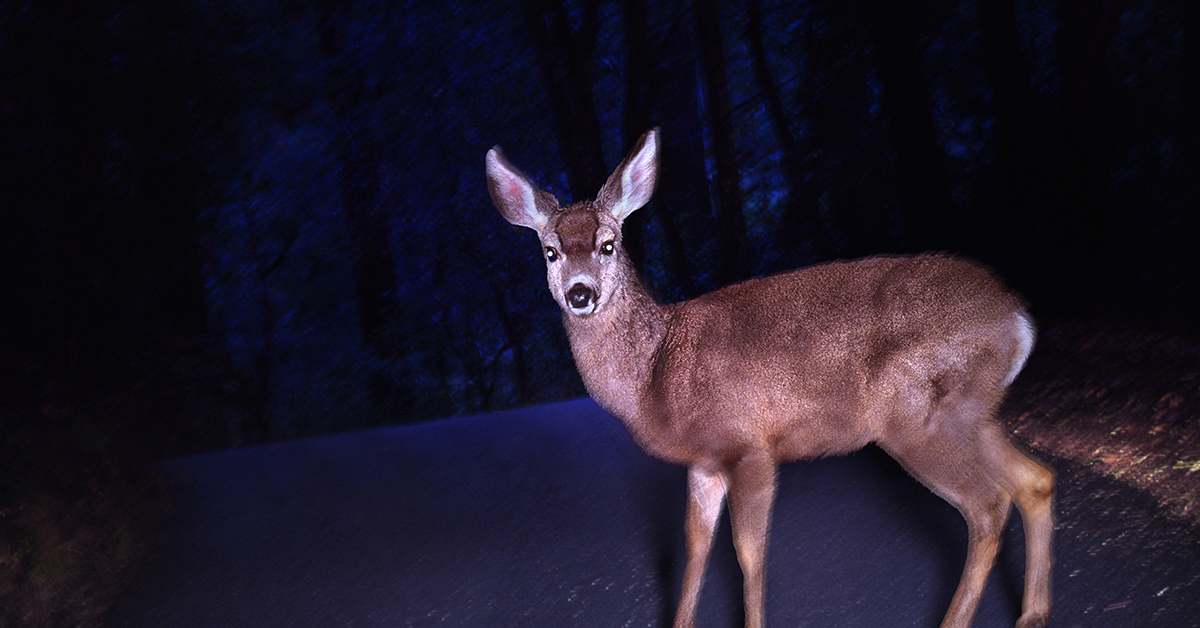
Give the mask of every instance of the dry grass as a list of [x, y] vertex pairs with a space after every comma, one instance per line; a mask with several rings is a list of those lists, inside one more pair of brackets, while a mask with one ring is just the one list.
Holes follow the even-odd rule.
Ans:
[[1036, 451], [1079, 462], [1097, 473], [1116, 479], [1152, 496], [1170, 518], [1200, 525], [1200, 393], [1200, 340], [1135, 330], [1114, 331], [1081, 325], [1061, 325], [1045, 330], [1029, 366], [1014, 385], [1003, 416], [1018, 439]]

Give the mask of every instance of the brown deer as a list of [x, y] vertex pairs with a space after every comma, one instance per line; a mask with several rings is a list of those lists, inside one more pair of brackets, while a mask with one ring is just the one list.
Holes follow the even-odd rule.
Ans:
[[728, 497], [737, 556], [744, 574], [746, 627], [763, 626], [765, 551], [779, 463], [847, 453], [875, 442], [911, 474], [959, 510], [968, 523], [969, 543], [965, 568], [942, 627], [969, 627], [995, 558], [1011, 504], [1015, 502], [1025, 524], [1028, 555], [1020, 628], [1044, 626], [1049, 614], [1053, 472], [1012, 446], [993, 417], [1007, 386], [1014, 380], [1032, 349], [1035, 331], [1021, 301], [980, 266], [948, 255], [878, 257], [820, 265], [736, 284], [688, 301], [662, 306], [648, 294], [622, 247], [621, 223], [650, 200], [657, 178], [658, 130], [648, 131], [592, 200], [561, 206], [553, 195], [537, 188], [494, 148], [485, 157], [490, 196], [508, 222], [536, 230], [544, 251], [550, 292], [561, 309], [576, 365], [592, 398], [623, 423], [649, 455], [689, 467], [686, 524], [687, 563], [674, 626], [691, 628], [713, 535], [724, 500]]

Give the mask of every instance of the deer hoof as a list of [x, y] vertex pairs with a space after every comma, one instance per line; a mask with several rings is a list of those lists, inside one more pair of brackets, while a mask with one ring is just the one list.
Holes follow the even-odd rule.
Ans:
[[1049, 612], [1040, 612], [1038, 613], [1026, 613], [1016, 622], [1016, 628], [1043, 628], [1047, 625]]

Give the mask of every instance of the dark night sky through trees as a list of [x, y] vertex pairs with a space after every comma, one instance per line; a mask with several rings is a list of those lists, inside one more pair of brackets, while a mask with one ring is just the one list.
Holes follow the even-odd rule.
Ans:
[[482, 155], [500, 143], [511, 161], [565, 199], [590, 196], [645, 127], [663, 127], [662, 181], [653, 203], [627, 225], [627, 237], [652, 289], [668, 301], [689, 297], [741, 278], [838, 258], [938, 248], [981, 258], [1026, 295], [1039, 319], [1099, 319], [1194, 334], [1200, 315], [1200, 283], [1192, 269], [1200, 194], [1200, 11], [1188, 0], [987, 0], [895, 2], [817, 0], [488, 2], [235, 2], [98, 0], [87, 3], [8, 2], [0, 10], [0, 288], [7, 322], [0, 331], [6, 394], [35, 398], [47, 380], [114, 388], [140, 382], [208, 382], [221, 396], [219, 416], [191, 423], [164, 449], [174, 453], [449, 415], [582, 394], [531, 236], [499, 219], [485, 193]]

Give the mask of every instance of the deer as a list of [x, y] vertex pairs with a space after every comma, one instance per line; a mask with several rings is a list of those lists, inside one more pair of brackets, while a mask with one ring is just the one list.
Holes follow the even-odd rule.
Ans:
[[1018, 628], [1044, 627], [1050, 612], [1054, 471], [1011, 443], [995, 418], [1001, 400], [1033, 349], [1036, 329], [1023, 301], [984, 266], [947, 253], [873, 257], [826, 263], [743, 281], [685, 301], [661, 305], [647, 290], [621, 243], [624, 219], [650, 201], [657, 182], [659, 128], [646, 131], [592, 199], [564, 205], [507, 161], [498, 145], [485, 154], [488, 195], [507, 222], [534, 230], [540, 239], [550, 293], [560, 309], [573, 357], [589, 396], [625, 426], [636, 443], [651, 456], [687, 467], [684, 574], [674, 628], [692, 628], [714, 532], [727, 501], [737, 559], [743, 574], [745, 627], [764, 626], [765, 564], [770, 519], [780, 464], [849, 453], [873, 443], [897, 461], [909, 474], [958, 509], [968, 525], [968, 546], [963, 572], [941, 627], [969, 627], [998, 551], [1010, 508], [1015, 504], [1025, 526], [1026, 570]]

